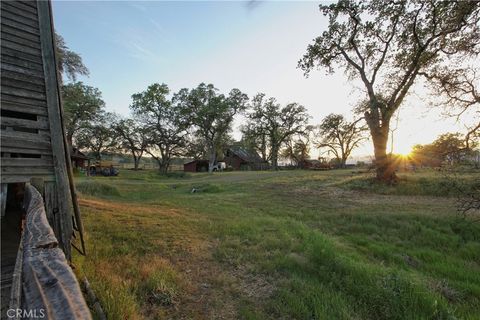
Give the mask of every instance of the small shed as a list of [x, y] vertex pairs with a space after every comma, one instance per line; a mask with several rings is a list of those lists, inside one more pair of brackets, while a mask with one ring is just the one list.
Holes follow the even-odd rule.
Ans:
[[75, 147], [72, 147], [71, 150], [70, 157], [72, 164], [73, 169], [85, 169], [89, 167], [90, 158], [83, 153]]
[[268, 163], [261, 158], [257, 152], [248, 150], [241, 146], [233, 146], [228, 148], [225, 154], [224, 160], [227, 165], [235, 170], [264, 170], [269, 168]]
[[208, 172], [209, 162], [208, 160], [194, 160], [189, 162], [188, 162], [183, 165], [184, 167], [184, 172]]

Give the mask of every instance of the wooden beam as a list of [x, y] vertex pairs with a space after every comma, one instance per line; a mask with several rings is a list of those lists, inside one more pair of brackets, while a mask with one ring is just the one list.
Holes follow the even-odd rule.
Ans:
[[[2, 130], [0, 139], [2, 147], [2, 151], [8, 148], [28, 149], [39, 150], [47, 150], [51, 152], [52, 145], [50, 141], [46, 141], [38, 135], [37, 136], [27, 137], [24, 134], [21, 138], [16, 135], [19, 132], [13, 131], [8, 131]], [[13, 153], [18, 151], [9, 151]], [[52, 135], [55, 136], [55, 134]]]
[[32, 177], [40, 177], [45, 181], [54, 182], [55, 180], [55, 176], [53, 175], [37, 174], [19, 175], [21, 174], [10, 175], [6, 175], [2, 174], [1, 179], [1, 183], [21, 183], [28, 182], [30, 181]]
[[41, 195], [36, 188], [29, 184], [26, 184], [24, 203], [26, 210], [26, 221], [22, 240], [23, 260], [22, 264], [23, 294], [24, 300], [21, 305], [26, 310], [44, 310], [46, 319], [81, 319], [90, 320], [91, 316], [76, 278], [68, 263], [64, 253], [58, 247], [58, 241], [46, 217], [44, 203]]
[[58, 75], [55, 60], [54, 39], [53, 24], [51, 14], [50, 1], [37, 1], [37, 9], [38, 13], [44, 71], [45, 78], [46, 96], [51, 135], [53, 157], [57, 187], [58, 200], [61, 229], [60, 233], [61, 241], [64, 245], [63, 249], [68, 260], [71, 260], [71, 251], [70, 242], [73, 232], [71, 204], [72, 202], [67, 170], [67, 163], [71, 160], [66, 158], [68, 151], [64, 137], [65, 134], [62, 121]]
[[10, 117], [6, 116], [2, 116], [1, 119], [0, 123], [5, 126], [20, 127], [34, 129], [48, 129], [49, 127], [49, 122], [47, 117], [43, 116], [38, 116], [36, 122], [35, 120], [31, 120], [15, 118]]

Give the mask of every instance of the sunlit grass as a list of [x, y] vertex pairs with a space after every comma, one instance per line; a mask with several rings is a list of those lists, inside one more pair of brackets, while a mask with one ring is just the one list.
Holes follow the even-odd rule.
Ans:
[[[79, 272], [86, 274], [104, 305], [110, 319], [160, 318], [297, 319], [446, 319], [454, 317], [471, 319], [480, 318], [480, 226], [476, 224], [459, 225], [455, 212], [454, 201], [438, 187], [443, 178], [437, 172], [420, 172], [401, 175], [400, 184], [386, 191], [379, 187], [357, 188], [367, 183], [370, 174], [340, 170], [326, 172], [304, 171], [219, 173], [214, 175], [196, 174], [180, 177], [163, 177], [152, 171], [135, 172], [123, 170], [117, 178], [83, 178], [78, 183], [94, 181], [117, 188], [119, 195], [100, 192], [94, 196], [84, 194], [81, 202], [87, 234], [88, 257], [79, 261]], [[457, 177], [471, 183], [479, 180], [480, 172], [469, 172]]]

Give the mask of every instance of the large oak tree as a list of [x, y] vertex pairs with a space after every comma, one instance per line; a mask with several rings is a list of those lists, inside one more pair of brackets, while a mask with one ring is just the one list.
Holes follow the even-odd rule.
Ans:
[[71, 146], [79, 130], [91, 124], [100, 117], [105, 107], [101, 92], [96, 88], [86, 85], [80, 82], [66, 84], [62, 88], [62, 96], [63, 100], [66, 134], [68, 142]]
[[394, 167], [390, 165], [386, 151], [389, 131], [390, 120], [422, 73], [432, 71], [438, 65], [447, 64], [452, 57], [477, 54], [479, 49], [479, 6], [479, 1], [386, 1], [382, 0], [362, 1], [341, 0], [334, 4], [320, 6], [320, 10], [329, 20], [327, 29], [308, 46], [306, 54], [299, 62], [299, 66], [307, 73], [318, 66], [332, 72], [338, 68], [345, 70], [350, 78], [361, 80], [369, 101], [363, 113], [370, 130], [373, 142], [378, 179], [385, 181], [395, 181]]
[[142, 123], [134, 119], [122, 119], [115, 122], [113, 126], [119, 140], [119, 144], [120, 148], [132, 154], [134, 161], [134, 170], [138, 170], [140, 161], [144, 153], [147, 149], [149, 141], [148, 138], [148, 133], [149, 129], [145, 127]]
[[197, 87], [190, 90], [185, 88], [180, 90], [174, 97], [174, 101], [181, 109], [189, 124], [193, 126], [196, 135], [201, 138], [206, 145], [209, 163], [209, 172], [212, 172], [215, 164], [217, 160], [218, 148], [222, 144], [222, 140], [226, 138], [231, 130], [235, 115], [245, 110], [248, 99], [247, 95], [236, 89], [232, 89], [228, 95], [220, 94], [213, 84], [208, 84], [202, 83]]
[[330, 114], [322, 120], [321, 124], [318, 127], [318, 136], [319, 140], [317, 143], [317, 147], [321, 148], [326, 148], [328, 152], [333, 154], [342, 168], [345, 167], [347, 160], [354, 148], [358, 147], [361, 142], [365, 139], [365, 131], [367, 128], [361, 124], [362, 119], [361, 118], [351, 122], [347, 121], [343, 115], [337, 114]]
[[159, 170], [163, 173], [167, 173], [172, 159], [183, 154], [186, 143], [186, 121], [179, 109], [172, 101], [169, 97], [170, 91], [167, 85], [155, 83], [149, 86], [145, 91], [131, 95], [133, 100], [130, 107], [134, 115], [143, 125], [147, 133], [148, 147], [144, 150], [158, 162]]
[[80, 149], [85, 149], [92, 153], [96, 160], [101, 160], [103, 153], [116, 151], [119, 147], [116, 131], [115, 131], [113, 126], [116, 117], [114, 113], [103, 112], [97, 116], [94, 120], [83, 125], [79, 130], [77, 137], [77, 144]]
[[252, 99], [251, 106], [252, 110], [248, 115], [248, 120], [247, 127], [254, 128], [261, 128], [263, 134], [265, 134], [267, 141], [268, 152], [272, 167], [274, 170], [278, 169], [278, 157], [281, 149], [288, 139], [295, 135], [305, 134], [310, 116], [309, 116], [305, 107], [296, 103], [290, 103], [283, 107], [273, 98], [266, 98], [264, 93], [259, 93]]

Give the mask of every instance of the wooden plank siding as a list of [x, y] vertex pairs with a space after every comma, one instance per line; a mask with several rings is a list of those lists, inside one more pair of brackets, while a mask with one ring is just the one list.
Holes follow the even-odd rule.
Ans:
[[0, 67], [1, 71], [1, 93], [0, 97], [1, 107], [1, 183], [21, 183], [28, 182], [33, 178], [42, 179], [46, 184], [47, 214], [50, 223], [67, 258], [71, 258], [70, 240], [73, 234], [71, 200], [67, 170], [68, 153], [62, 138], [64, 134], [62, 124], [54, 46], [53, 31], [49, 1], [23, 0], [21, 1], [1, 1], [0, 7], [1, 41]]
[[47, 181], [55, 181], [55, 170], [52, 155], [52, 149], [49, 119], [47, 105], [44, 66], [37, 3], [36, 1], [1, 1], [1, 8], [1, 106], [1, 168], [1, 183], [28, 182], [31, 177], [40, 177]]

